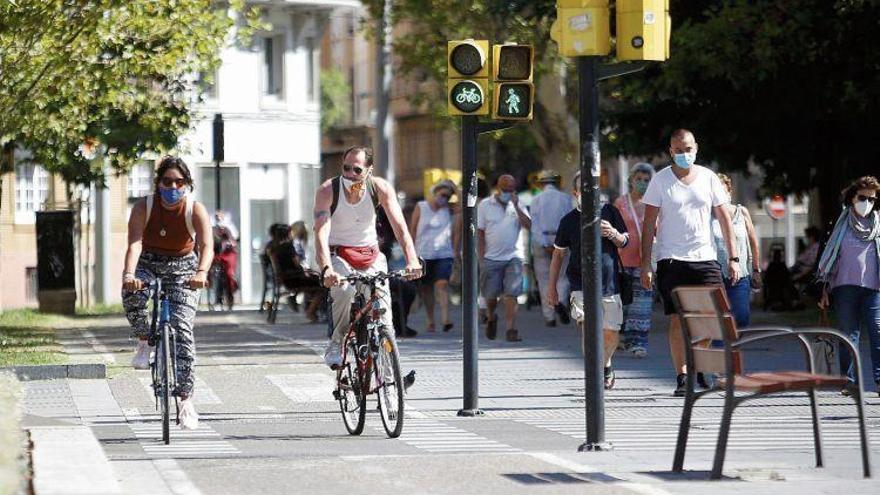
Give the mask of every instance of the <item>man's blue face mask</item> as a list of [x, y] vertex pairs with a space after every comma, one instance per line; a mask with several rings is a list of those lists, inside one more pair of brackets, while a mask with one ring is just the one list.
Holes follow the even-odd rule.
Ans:
[[673, 158], [676, 165], [681, 168], [687, 169], [695, 163], [696, 157], [696, 152], [691, 152], [689, 153], [676, 153]]

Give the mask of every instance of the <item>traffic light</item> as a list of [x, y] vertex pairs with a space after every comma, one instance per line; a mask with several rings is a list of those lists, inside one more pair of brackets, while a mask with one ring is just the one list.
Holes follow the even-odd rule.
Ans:
[[552, 23], [550, 37], [559, 44], [559, 53], [565, 57], [588, 56], [603, 56], [609, 54], [611, 49], [610, 40], [610, 21], [609, 0], [557, 0], [557, 20]]
[[532, 82], [533, 72], [534, 51], [531, 45], [504, 44], [493, 46], [493, 57], [494, 61], [493, 70], [493, 97], [492, 118], [502, 120], [531, 120], [534, 97], [534, 87]]
[[617, 20], [617, 40], [616, 51], [618, 60], [646, 60], [663, 61], [669, 58], [669, 43], [671, 32], [671, 18], [669, 14], [669, 0], [617, 0], [616, 14]]
[[448, 72], [447, 79], [447, 109], [449, 115], [485, 115], [490, 112], [486, 101], [489, 95], [488, 77], [489, 73], [488, 52], [489, 44], [487, 40], [478, 40], [468, 39], [448, 42], [447, 51]]

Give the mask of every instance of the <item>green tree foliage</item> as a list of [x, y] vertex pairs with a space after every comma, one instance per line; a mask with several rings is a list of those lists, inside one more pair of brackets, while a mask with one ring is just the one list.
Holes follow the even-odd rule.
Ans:
[[877, 174], [877, 145], [880, 141], [880, 53], [875, 39], [880, 27], [880, 2], [873, 0], [731, 0], [707, 2], [672, 1], [673, 31], [670, 61], [652, 67], [640, 75], [622, 78], [606, 85], [610, 102], [607, 121], [615, 150], [635, 154], [652, 153], [666, 148], [668, 133], [676, 127], [693, 128], [700, 142], [703, 161], [716, 160], [725, 169], [744, 170], [750, 158], [764, 170], [766, 192], [805, 191], [818, 186], [824, 219], [836, 217], [838, 192], [847, 182], [867, 173]]
[[[230, 40], [228, 35], [234, 22], [228, 10], [212, 0], [7, 0], [0, 3], [0, 142], [4, 147], [3, 164], [9, 167], [12, 146], [29, 149], [34, 161], [74, 182], [87, 182], [102, 178], [80, 151], [83, 142], [97, 143], [99, 152], [106, 153], [115, 169], [123, 170], [146, 151], [168, 149], [176, 145], [178, 137], [189, 129], [199, 74], [212, 74], [218, 65], [220, 48]], [[259, 23], [259, 11], [245, 7], [244, 0], [231, 0], [229, 8], [242, 14], [240, 34], [247, 36]]]
[[350, 93], [351, 89], [345, 78], [344, 74], [341, 71], [334, 69], [322, 71], [320, 78], [321, 94], [321, 129], [324, 134], [333, 127], [350, 122], [352, 110], [351, 106]]

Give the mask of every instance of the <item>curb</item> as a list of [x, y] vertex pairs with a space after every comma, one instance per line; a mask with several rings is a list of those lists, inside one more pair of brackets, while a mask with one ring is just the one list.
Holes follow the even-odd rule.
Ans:
[[106, 364], [70, 364], [68, 365], [38, 365], [16, 366], [1, 368], [13, 372], [20, 381], [48, 380], [57, 379], [102, 379], [106, 378]]

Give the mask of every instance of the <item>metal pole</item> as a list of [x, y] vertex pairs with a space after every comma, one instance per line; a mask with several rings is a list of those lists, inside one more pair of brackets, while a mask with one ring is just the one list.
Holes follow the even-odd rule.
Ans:
[[376, 115], [375, 128], [376, 132], [375, 151], [375, 173], [385, 178], [393, 185], [395, 184], [395, 171], [392, 161], [393, 116], [389, 114], [390, 96], [393, 73], [392, 56], [391, 58], [392, 34], [392, 0], [384, 0], [381, 15], [377, 18], [376, 41], [376, 68], [375, 75]]
[[476, 116], [463, 116], [461, 130], [462, 176], [462, 189], [464, 193], [463, 208], [463, 249], [462, 272], [463, 344], [463, 408], [458, 412], [458, 416], [474, 416], [483, 414], [478, 405], [478, 308], [477, 304], [478, 286], [476, 227], [477, 185], [477, 148], [478, 128]]
[[583, 336], [585, 385], [586, 441], [579, 447], [579, 451], [593, 451], [608, 450], [611, 446], [605, 443], [604, 402], [604, 350], [602, 318], [601, 268], [600, 212], [599, 195], [600, 158], [599, 154], [598, 57], [577, 57], [579, 83], [579, 109], [581, 176], [581, 258], [584, 305], [584, 321]]
[[[96, 259], [95, 268], [95, 299], [97, 303], [109, 303], [110, 297], [111, 275], [110, 271], [111, 253], [111, 198], [109, 189], [106, 182], [96, 185], [96, 193], [95, 202], [97, 222], [95, 232], [96, 243], [95, 248]], [[100, 157], [103, 161], [102, 172], [105, 182], [110, 178], [109, 158]]]

